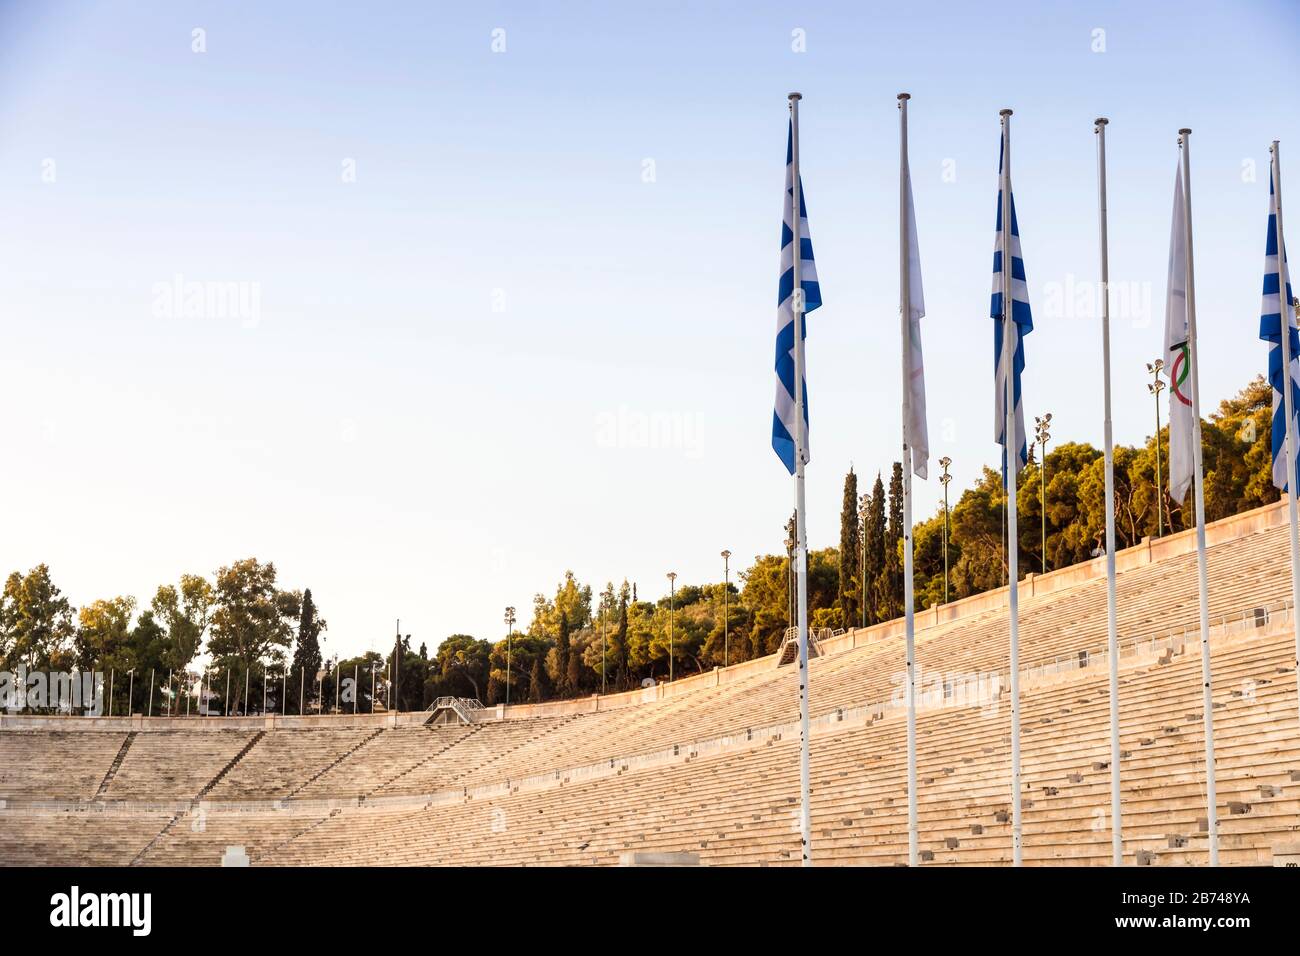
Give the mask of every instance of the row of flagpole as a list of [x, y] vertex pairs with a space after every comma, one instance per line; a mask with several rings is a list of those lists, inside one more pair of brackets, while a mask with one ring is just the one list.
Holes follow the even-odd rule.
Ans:
[[[809, 459], [804, 319], [821, 302], [800, 175], [798, 119], [799, 93], [791, 93], [776, 349], [777, 394], [773, 422], [772, 446], [795, 480], [800, 732], [800, 825], [803, 866], [812, 864], [809, 759], [809, 692], [805, 467]], [[1167, 287], [1165, 347], [1170, 354], [1169, 492], [1181, 501], [1191, 485], [1195, 504], [1208, 844], [1210, 865], [1219, 864], [1213, 713], [1190, 179], [1190, 129], [1180, 129]], [[1002, 109], [997, 224], [990, 315], [995, 324], [995, 439], [1002, 447], [1006, 508], [1011, 726], [1012, 855], [1016, 867], [1023, 862], [1021, 786], [1018, 596], [1017, 472], [1028, 463], [1020, 380], [1024, 365], [1023, 339], [1033, 328], [1010, 177], [1010, 111]], [[898, 95], [900, 131], [899, 284], [902, 351], [902, 441], [908, 827], [908, 863], [915, 867], [919, 859], [911, 474], [927, 478], [928, 447], [920, 322], [925, 313], [908, 154], [908, 93]], [[1260, 337], [1270, 342], [1269, 376], [1273, 389], [1272, 439], [1275, 482], [1288, 501], [1297, 681], [1300, 677], [1300, 527], [1297, 517], [1297, 406], [1300, 402], [1300, 346], [1287, 274], [1283, 233], [1279, 149], [1276, 140], [1270, 148], [1270, 210]], [[1121, 768], [1110, 349], [1109, 270], [1105, 117], [1094, 122], [1097, 143], [1104, 440], [1112, 865], [1123, 865]]]

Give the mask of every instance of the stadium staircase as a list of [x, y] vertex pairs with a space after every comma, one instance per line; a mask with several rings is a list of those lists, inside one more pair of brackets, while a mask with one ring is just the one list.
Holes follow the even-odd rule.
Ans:
[[132, 732], [127, 733], [116, 756], [106, 772], [95, 794], [95, 798], [102, 798], [106, 793], [113, 779], [125, 758], [138, 732]]
[[[797, 661], [798, 657], [799, 627], [788, 627], [786, 631], [782, 642], [777, 654], [777, 666], [781, 667]], [[809, 628], [808, 660], [821, 656], [820, 640], [844, 634], [844, 630], [840, 629], [836, 631], [826, 628], [815, 630]]]
[[311, 785], [342, 764], [351, 756], [374, 741], [385, 732], [385, 728], [381, 728], [374, 731], [347, 750], [340, 754], [327, 765], [311, 775], [299, 786], [288, 794], [289, 798], [295, 796], [308, 789]]
[[476, 699], [441, 695], [427, 709], [429, 716], [425, 723], [442, 724], [450, 722], [452, 718], [464, 725], [472, 725], [481, 718], [483, 710], [482, 704]]

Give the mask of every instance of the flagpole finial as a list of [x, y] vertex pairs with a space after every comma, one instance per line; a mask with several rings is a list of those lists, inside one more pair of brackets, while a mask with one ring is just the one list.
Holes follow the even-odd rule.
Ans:
[[897, 99], [901, 101], [909, 100], [911, 98], [911, 94], [906, 92], [902, 92], [897, 95]]
[[1007, 108], [999, 111], [999, 115], [1003, 117], [1007, 117], [1012, 115], [1014, 110]]
[[792, 92], [788, 94], [788, 100], [793, 101], [799, 100], [802, 98], [802, 94], [798, 92]]
[[1191, 134], [1192, 130], [1189, 128], [1182, 128], [1178, 131], [1180, 136], [1185, 136]]
[[1094, 120], [1095, 127], [1099, 127], [1108, 125], [1109, 120], [1105, 117], [1099, 117]]

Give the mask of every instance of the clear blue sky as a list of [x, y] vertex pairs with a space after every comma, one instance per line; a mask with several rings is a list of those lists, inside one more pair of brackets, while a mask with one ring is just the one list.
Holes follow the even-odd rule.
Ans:
[[[328, 654], [384, 644], [398, 616], [419, 643], [460, 631], [495, 639], [506, 603], [526, 609], [570, 567], [585, 581], [635, 580], [646, 597], [665, 591], [670, 568], [688, 582], [719, 578], [724, 546], [738, 568], [780, 546], [792, 485], [768, 444], [787, 91], [802, 90], [802, 168], [825, 305], [810, 321], [808, 359], [813, 451], [808, 494], [811, 545], [836, 544], [842, 476], [851, 462], [872, 475], [897, 456], [897, 91], [910, 90], [913, 170], [928, 314], [924, 324], [933, 456], [951, 455], [957, 488], [993, 462], [990, 297], [999, 108], [1014, 107], [1014, 183], [1036, 329], [1027, 342], [1026, 411], [1053, 411], [1058, 437], [1101, 442], [1099, 327], [1086, 307], [1049, 308], [1049, 295], [1097, 277], [1094, 116], [1109, 115], [1112, 280], [1139, 292], [1113, 325], [1117, 441], [1141, 441], [1154, 424], [1142, 363], [1159, 354], [1177, 128], [1190, 125], [1203, 391], [1209, 408], [1265, 367], [1266, 348], [1256, 339], [1267, 197], [1267, 144], [1280, 138], [1292, 197], [1300, 197], [1300, 7], [1293, 1], [1225, 5], [1190, 2], [1001, 5], [816, 3], [634, 4], [0, 3], [0, 393], [8, 459], [0, 478], [3, 571], [46, 562], [76, 605], [126, 592], [146, 601], [159, 583], [252, 554], [276, 561], [286, 586], [311, 586], [330, 624]], [[261, 295], [257, 319], [157, 315], [155, 286], [239, 281]], [[940, 487], [917, 483], [918, 515], [932, 513]], [[639, 430], [651, 417], [669, 426], [666, 444]], [[205, 30], [206, 53], [192, 52], [194, 28]]]

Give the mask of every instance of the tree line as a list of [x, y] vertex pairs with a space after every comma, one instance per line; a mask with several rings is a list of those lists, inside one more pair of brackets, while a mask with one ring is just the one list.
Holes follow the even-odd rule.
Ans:
[[[146, 608], [129, 596], [95, 600], [75, 611], [55, 585], [46, 564], [8, 576], [0, 604], [0, 670], [96, 670], [124, 675], [135, 669], [135, 682], [113, 682], [114, 712], [148, 710], [143, 674], [197, 674], [195, 662], [201, 653], [222, 713], [259, 712], [264, 698], [275, 712], [358, 711], [423, 708], [442, 695], [476, 698], [486, 704], [541, 702], [631, 689], [669, 676], [685, 676], [773, 653], [794, 621], [794, 517], [784, 527], [783, 549], [755, 557], [734, 583], [683, 584], [652, 601], [638, 597], [636, 582], [607, 582], [598, 593], [567, 571], [552, 592], [535, 594], [530, 623], [492, 641], [459, 633], [413, 650], [410, 636], [395, 636], [388, 654], [322, 658], [325, 624], [310, 590], [281, 590], [274, 564], [247, 558], [218, 569], [211, 578], [189, 574], [159, 588]], [[903, 614], [902, 466], [896, 461], [862, 493], [852, 467], [844, 480], [839, 545], [809, 551], [808, 601], [813, 628], [845, 628], [889, 620]], [[1103, 452], [1086, 443], [1066, 442], [1032, 456], [1018, 483], [1019, 563], [1024, 572], [1064, 567], [1094, 557], [1104, 549], [1105, 504]], [[914, 579], [917, 610], [943, 602], [945, 536], [949, 601], [1006, 585], [1005, 494], [999, 473], [986, 467], [974, 485], [914, 525]], [[1217, 520], [1279, 499], [1271, 480], [1271, 391], [1262, 376], [1222, 404], [1203, 426], [1206, 520]], [[1167, 461], [1167, 428], [1140, 445], [1115, 447], [1116, 545], [1120, 548], [1195, 525], [1191, 501], [1171, 501], [1156, 482], [1157, 445]], [[179, 709], [180, 697], [155, 698], [153, 713]]]

